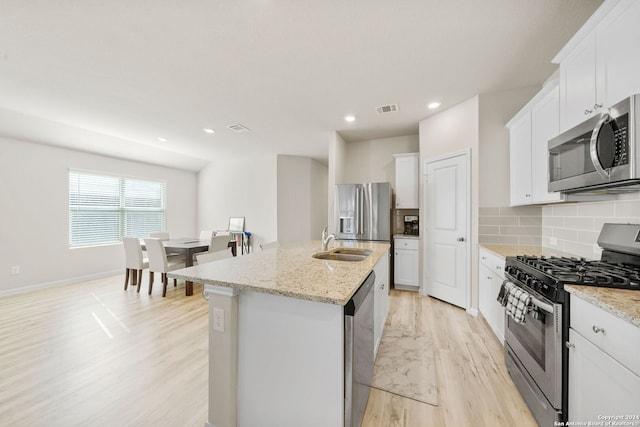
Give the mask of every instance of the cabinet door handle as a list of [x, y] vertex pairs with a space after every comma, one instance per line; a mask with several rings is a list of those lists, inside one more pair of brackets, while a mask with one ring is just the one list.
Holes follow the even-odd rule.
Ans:
[[497, 271], [498, 270], [501, 270], [503, 268], [500, 266], [496, 266]]
[[464, 237], [461, 237], [457, 238], [457, 241], [460, 242], [464, 242], [465, 240], [465, 238]]
[[593, 332], [597, 334], [599, 333], [606, 334], [606, 332], [604, 328], [600, 328], [600, 327], [594, 325], [592, 328]]
[[532, 196], [529, 194], [525, 194], [525, 198], [529, 198]]
[[597, 110], [599, 109], [604, 105], [596, 103], [595, 105], [594, 103], [594, 110]]
[[568, 341], [566, 342], [565, 343], [565, 347], [568, 349], [575, 348], [575, 344], [572, 343]]
[[486, 260], [486, 257], [482, 256], [482, 258], [481, 256], [482, 260]]
[[489, 280], [492, 280], [492, 277], [491, 276], [487, 276], [488, 281]]
[[594, 110], [585, 109], [584, 111], [584, 115], [588, 115], [592, 113], [593, 111]]

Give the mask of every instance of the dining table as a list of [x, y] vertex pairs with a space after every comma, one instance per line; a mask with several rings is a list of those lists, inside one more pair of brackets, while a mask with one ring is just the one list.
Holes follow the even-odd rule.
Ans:
[[[185, 268], [193, 266], [193, 261], [195, 253], [207, 252], [209, 249], [210, 239], [187, 238], [181, 238], [165, 240], [163, 242], [167, 255], [183, 255], [185, 259]], [[185, 284], [185, 295], [189, 296], [193, 295], [193, 282], [187, 281]], [[236, 255], [236, 245], [234, 240], [228, 244], [232, 251], [234, 256]], [[143, 240], [141, 239], [142, 250], [147, 250]]]

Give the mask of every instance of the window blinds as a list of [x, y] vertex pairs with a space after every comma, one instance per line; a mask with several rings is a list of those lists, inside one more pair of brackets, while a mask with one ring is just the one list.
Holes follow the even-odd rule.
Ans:
[[70, 170], [69, 175], [69, 243], [71, 247], [116, 243], [124, 236], [144, 238], [151, 232], [165, 230], [166, 184], [162, 182], [151, 181], [121, 177], [95, 174]]

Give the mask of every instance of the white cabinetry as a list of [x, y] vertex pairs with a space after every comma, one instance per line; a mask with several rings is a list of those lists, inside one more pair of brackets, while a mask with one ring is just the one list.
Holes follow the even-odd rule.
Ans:
[[419, 201], [418, 197], [419, 191], [419, 153], [408, 153], [406, 154], [394, 154], [395, 162], [395, 175], [396, 209], [419, 209]]
[[548, 140], [559, 134], [559, 91], [557, 83], [551, 83], [546, 86], [507, 124], [510, 134], [510, 201], [512, 206], [564, 201], [561, 192], [548, 192]]
[[479, 310], [500, 341], [504, 343], [505, 313], [504, 308], [497, 302], [497, 298], [501, 285], [504, 280], [504, 271], [503, 271], [505, 260], [485, 249], [480, 248], [479, 253]]
[[[570, 298], [571, 309], [569, 339], [567, 344], [569, 348], [569, 379], [568, 386], [569, 404], [568, 413], [570, 422], [602, 422], [602, 416], [640, 416], [640, 357], [640, 328], [633, 325], [587, 302], [572, 294]], [[620, 419], [617, 421], [630, 421], [636, 424], [640, 423], [639, 419]]]
[[398, 289], [411, 290], [419, 290], [419, 239], [396, 237], [394, 240], [394, 287]]
[[595, 27], [585, 35], [577, 35], [552, 61], [560, 64], [561, 107], [560, 112], [561, 131], [567, 130], [594, 115], [604, 112], [609, 107], [632, 94], [640, 92], [640, 24], [640, 2], [633, 0], [622, 0], [605, 15], [593, 17], [600, 20], [596, 23], [588, 22]]
[[596, 65], [595, 32], [594, 30], [582, 40], [562, 63], [560, 67], [560, 84], [562, 96], [562, 107], [560, 111], [563, 132], [599, 112], [602, 105], [597, 103], [596, 92]]
[[375, 275], [374, 302], [374, 331], [375, 353], [377, 354], [378, 349], [383, 332], [388, 312], [389, 298], [389, 254], [387, 251], [378, 262], [374, 268]]

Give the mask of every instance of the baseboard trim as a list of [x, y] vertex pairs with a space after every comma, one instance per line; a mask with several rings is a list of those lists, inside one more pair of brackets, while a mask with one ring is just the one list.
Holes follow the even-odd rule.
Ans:
[[474, 317], [478, 317], [478, 315], [479, 313], [477, 308], [470, 308], [466, 310], [468, 314], [472, 315]]
[[81, 276], [77, 276], [65, 279], [32, 285], [0, 291], [0, 297], [28, 292], [36, 290], [60, 286], [75, 282], [100, 278], [115, 275], [119, 273], [123, 273], [123, 269], [119, 269], [115, 270], [107, 271], [104, 272]]

